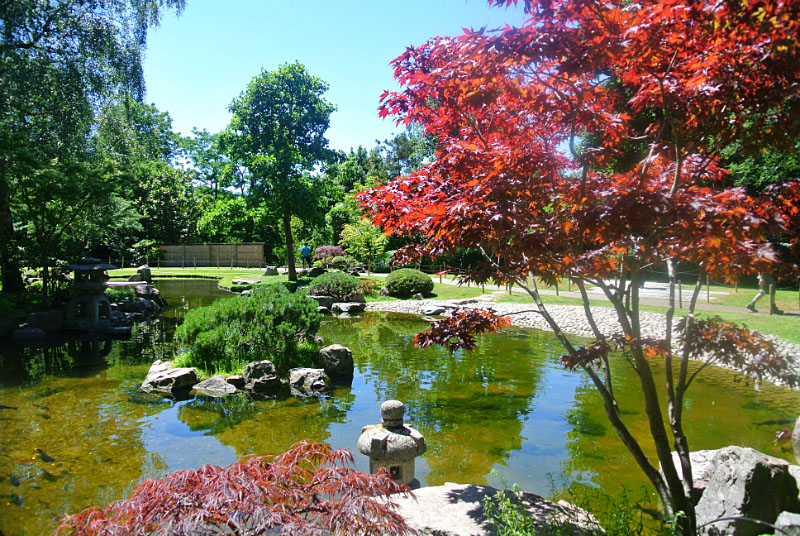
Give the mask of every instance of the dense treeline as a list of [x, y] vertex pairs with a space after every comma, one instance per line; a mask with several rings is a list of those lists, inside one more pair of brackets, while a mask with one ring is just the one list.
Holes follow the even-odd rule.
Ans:
[[[347, 154], [329, 150], [325, 134], [334, 105], [324, 100], [325, 82], [311, 76], [300, 63], [286, 64], [271, 72], [263, 71], [238, 98], [231, 97], [232, 124], [220, 134], [197, 129], [188, 138], [175, 133], [168, 113], [146, 103], [141, 61], [149, 25], [156, 24], [166, 8], [181, 11], [184, 0], [99, 0], [89, 7], [66, 1], [16, 0], [4, 3], [0, 31], [0, 266], [3, 293], [24, 291], [24, 269], [36, 270], [44, 279], [44, 301], [55, 286], [54, 270], [84, 254], [136, 262], [153, 257], [159, 243], [264, 241], [269, 262], [290, 263], [303, 241], [316, 246], [339, 243], [344, 226], [358, 222], [362, 215], [351, 192], [420, 167], [433, 152], [430, 141], [411, 130], [368, 150], [361, 147]], [[249, 120], [270, 105], [281, 111], [272, 118], [284, 133], [269, 141], [251, 136]], [[314, 115], [292, 112], [305, 109], [302, 98], [313, 104]], [[293, 140], [285, 133], [294, 129], [302, 134]], [[259, 87], [269, 87], [271, 91], [258, 94]], [[287, 155], [303, 154], [294, 162]]]

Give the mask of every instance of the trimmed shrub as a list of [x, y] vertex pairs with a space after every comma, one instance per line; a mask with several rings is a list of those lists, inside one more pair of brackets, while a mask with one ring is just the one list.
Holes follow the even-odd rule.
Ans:
[[336, 301], [340, 301], [344, 300], [353, 293], [359, 290], [359, 279], [351, 275], [337, 272], [330, 272], [321, 275], [313, 279], [309, 286], [309, 294], [314, 295], [319, 295], [330, 296]]
[[331, 258], [329, 262], [330, 267], [340, 270], [346, 270], [351, 268], [355, 266], [356, 262], [354, 258], [349, 256], [336, 256]]
[[434, 287], [434, 283], [430, 277], [419, 270], [407, 268], [402, 268], [391, 273], [386, 277], [385, 286], [390, 296], [401, 298], [408, 298], [415, 294], [420, 293], [424, 295], [430, 294]]
[[209, 306], [190, 310], [176, 333], [176, 340], [189, 351], [175, 359], [175, 366], [193, 366], [206, 375], [240, 372], [247, 363], [267, 359], [272, 361], [278, 371], [283, 373], [294, 367], [312, 365], [317, 348], [311, 341], [320, 324], [321, 316], [317, 310], [317, 303], [302, 293], [291, 293], [279, 283], [255, 288], [249, 297], [235, 297], [218, 300]]

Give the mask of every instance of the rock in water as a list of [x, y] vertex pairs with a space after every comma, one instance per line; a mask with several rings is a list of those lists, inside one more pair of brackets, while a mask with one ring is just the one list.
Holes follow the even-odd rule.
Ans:
[[268, 394], [280, 389], [281, 383], [276, 371], [274, 364], [268, 360], [264, 360], [248, 363], [243, 369], [242, 376], [245, 382], [246, 389], [258, 394]]
[[765, 533], [762, 525], [739, 519], [714, 521], [723, 518], [747, 517], [773, 524], [782, 511], [795, 512], [800, 510], [797, 484], [789, 471], [789, 465], [786, 461], [763, 454], [753, 449], [731, 446], [719, 450], [710, 461], [708, 469], [709, 480], [696, 508], [698, 526], [705, 525], [699, 530], [700, 534], [719, 536], [734, 534], [738, 536], [755, 536]]
[[193, 386], [193, 389], [202, 394], [213, 397], [222, 397], [236, 392], [236, 387], [227, 381], [225, 377], [221, 376], [214, 376], [203, 381]]
[[171, 368], [171, 362], [158, 360], [153, 363], [140, 389], [148, 393], [153, 392], [163, 393], [172, 396], [188, 393], [198, 380], [196, 372], [193, 368]]
[[318, 355], [319, 365], [324, 369], [326, 373], [332, 377], [348, 377], [353, 376], [354, 370], [354, 364], [351, 350], [341, 345], [335, 344], [321, 349]]
[[289, 371], [289, 381], [292, 393], [298, 396], [311, 396], [323, 393], [326, 389], [329, 380], [328, 376], [323, 369], [303, 368], [294, 368]]

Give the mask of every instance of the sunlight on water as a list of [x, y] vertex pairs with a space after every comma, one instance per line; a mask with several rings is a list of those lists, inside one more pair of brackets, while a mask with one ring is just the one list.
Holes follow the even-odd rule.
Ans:
[[[412, 346], [413, 335], [427, 326], [425, 322], [409, 316], [373, 314], [347, 319], [326, 319], [320, 332], [326, 344], [338, 343], [352, 348], [357, 370], [351, 386], [340, 387], [327, 398], [252, 401], [240, 396], [223, 399], [198, 397], [181, 403], [146, 395], [137, 389], [151, 361], [172, 355], [171, 333], [187, 308], [204, 304], [219, 296], [212, 281], [161, 281], [161, 289], [173, 307], [155, 323], [137, 329], [131, 341], [117, 341], [106, 358], [74, 357], [62, 346], [35, 350], [17, 350], [0, 354], [0, 406], [0, 461], [0, 531], [8, 536], [50, 534], [59, 515], [125, 498], [137, 482], [208, 463], [225, 465], [247, 454], [275, 454], [306, 438], [354, 450], [362, 426], [380, 422], [379, 404], [393, 397], [407, 403], [406, 421], [424, 434], [429, 451], [417, 463], [417, 477], [422, 485], [438, 485], [447, 481], [502, 486], [503, 481], [543, 495], [574, 482], [599, 486], [613, 494], [623, 485], [637, 489], [644, 481], [605, 419], [601, 401], [583, 375], [565, 371], [558, 365], [559, 347], [550, 334], [514, 328], [500, 335], [484, 337], [476, 352], [451, 356], [439, 349], [416, 350]], [[795, 416], [800, 405], [800, 393], [767, 385], [756, 392], [728, 371], [717, 369], [705, 371], [687, 399], [686, 427], [692, 449], [718, 448], [732, 443], [751, 447], [794, 462], [792, 453], [772, 443], [777, 426], [756, 423]], [[625, 420], [641, 439], [648, 434], [632, 374], [620, 366], [617, 387]], [[357, 469], [367, 470], [367, 459], [356, 453]]]

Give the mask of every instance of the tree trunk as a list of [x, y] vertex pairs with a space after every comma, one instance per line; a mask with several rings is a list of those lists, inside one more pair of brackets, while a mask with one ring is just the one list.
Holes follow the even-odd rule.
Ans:
[[286, 251], [286, 259], [288, 271], [288, 281], [297, 281], [297, 278], [295, 262], [293, 239], [291, 229], [291, 215], [287, 206], [284, 203], [283, 218], [283, 224], [285, 237]]
[[16, 257], [14, 243], [14, 234], [12, 216], [10, 206], [10, 193], [8, 183], [1, 169], [0, 172], [0, 271], [2, 279], [2, 291], [12, 293], [24, 291], [24, 286], [21, 275], [21, 271]]

